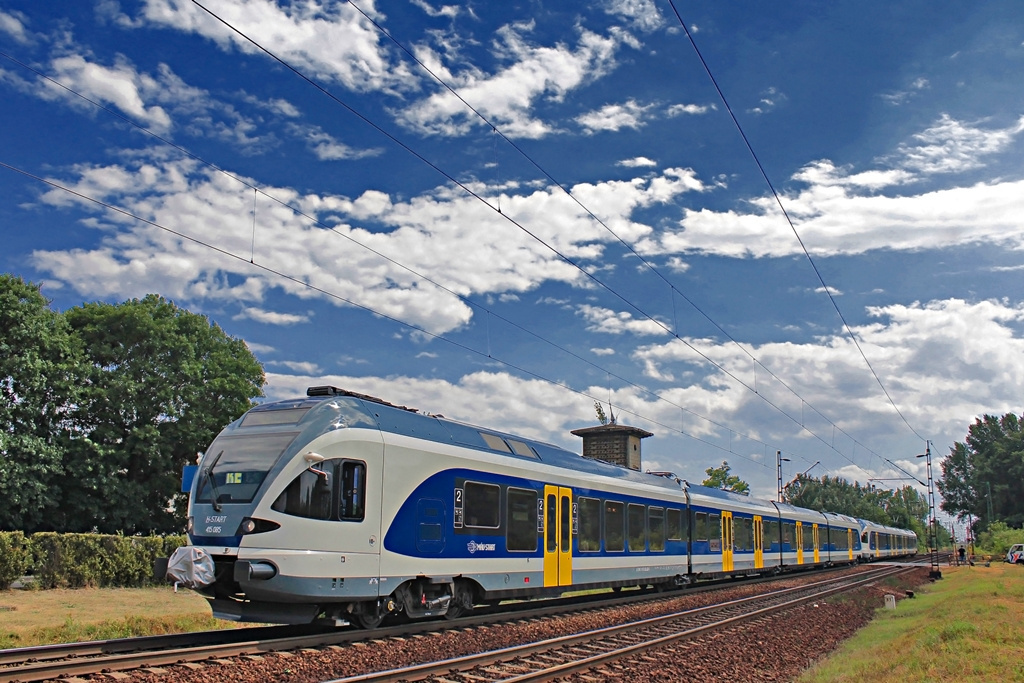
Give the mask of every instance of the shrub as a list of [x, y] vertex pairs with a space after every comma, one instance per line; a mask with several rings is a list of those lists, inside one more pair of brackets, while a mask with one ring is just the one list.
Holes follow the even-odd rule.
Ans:
[[30, 565], [30, 551], [29, 544], [23, 533], [19, 531], [12, 532], [0, 532], [0, 590], [8, 590], [11, 584], [26, 573]]
[[62, 534], [43, 532], [32, 535], [35, 576], [39, 588], [126, 587], [140, 587], [154, 584], [152, 574], [154, 558], [167, 556], [186, 541], [185, 536], [169, 536], [130, 537], [92, 534]]
[[1024, 529], [1014, 529], [1002, 522], [995, 521], [991, 523], [986, 531], [979, 534], [979, 544], [985, 552], [1000, 556], [1005, 556], [1011, 546], [1018, 543], [1024, 543]]

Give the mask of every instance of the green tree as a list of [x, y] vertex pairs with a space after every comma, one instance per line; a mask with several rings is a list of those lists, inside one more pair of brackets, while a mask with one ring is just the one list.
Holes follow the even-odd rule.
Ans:
[[723, 461], [720, 467], [706, 469], [707, 478], [702, 481], [702, 485], [713, 488], [732, 491], [738, 493], [749, 494], [749, 486], [747, 482], [741, 480], [737, 475], [729, 475], [731, 468], [726, 461]]
[[253, 405], [252, 398], [262, 395], [263, 369], [242, 341], [230, 337], [204, 316], [191, 313], [158, 296], [152, 295], [118, 304], [92, 303], [68, 310], [64, 315], [90, 365], [73, 415], [74, 435], [67, 445], [60, 487], [65, 491], [59, 514], [54, 517], [53, 529], [63, 531], [82, 531], [94, 528], [104, 533], [168, 532], [180, 529], [184, 522], [184, 496], [179, 491], [182, 466], [195, 462], [196, 453], [206, 448], [218, 431]]
[[970, 426], [965, 442], [956, 442], [950, 449], [950, 453], [941, 463], [942, 475], [937, 484], [943, 498], [942, 509], [962, 519], [970, 515], [978, 518], [982, 529], [988, 528], [993, 522], [1000, 521], [1012, 528], [1024, 528], [1024, 425], [1021, 418], [1011, 412], [1000, 417], [985, 415]]
[[844, 478], [824, 476], [818, 479], [801, 475], [784, 489], [783, 500], [790, 504], [815, 510], [833, 512], [892, 526], [913, 530], [924, 540], [929, 508], [926, 498], [910, 485], [894, 490], [861, 486], [858, 481], [852, 484]]
[[48, 301], [41, 293], [39, 287], [12, 275], [2, 274], [0, 278], [0, 530], [25, 530], [45, 526], [52, 513], [61, 505], [61, 497], [53, 485], [62, 469], [63, 446], [69, 425], [68, 412], [76, 397], [76, 385], [83, 369], [67, 324], [61, 315], [50, 310]]

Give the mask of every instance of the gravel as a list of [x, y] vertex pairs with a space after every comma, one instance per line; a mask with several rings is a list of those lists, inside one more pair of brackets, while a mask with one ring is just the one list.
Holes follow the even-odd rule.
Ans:
[[[440, 660], [606, 626], [723, 601], [817, 580], [818, 575], [785, 578], [769, 585], [741, 585], [707, 593], [685, 595], [669, 600], [565, 616], [446, 631], [403, 639], [373, 640], [350, 645], [238, 658], [195, 665], [128, 672], [124, 680], [160, 683], [207, 683], [227, 681], [281, 681], [309, 683]], [[834, 649], [871, 619], [875, 609], [883, 605], [886, 592], [904, 596], [904, 591], [928, 581], [926, 568], [900, 575], [898, 586], [873, 586], [739, 626], [733, 629], [610, 665], [572, 680], [589, 681], [608, 676], [620, 681], [789, 681]]]

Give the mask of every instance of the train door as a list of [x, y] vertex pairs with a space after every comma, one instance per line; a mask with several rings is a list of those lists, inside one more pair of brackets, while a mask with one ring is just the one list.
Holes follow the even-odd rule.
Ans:
[[733, 548], [733, 519], [732, 512], [728, 511], [721, 512], [722, 554], [723, 571], [732, 571], [734, 567]]
[[754, 564], [755, 569], [763, 568], [764, 564], [763, 555], [763, 522], [762, 517], [756, 515], [753, 519]]
[[817, 524], [813, 524], [813, 548], [814, 546], [813, 555], [813, 559], [816, 564], [820, 562], [820, 555], [819, 551], [820, 547], [819, 536], [819, 528], [820, 528]]
[[544, 491], [544, 587], [568, 586], [572, 584], [572, 540], [575, 516], [573, 508], [571, 488], [546, 485]]
[[854, 558], [854, 531], [851, 529], [847, 529], [847, 537], [848, 559], [852, 561]]
[[797, 521], [796, 524], [796, 540], [797, 564], [801, 566], [804, 562], [803, 551], [803, 527], [801, 522]]

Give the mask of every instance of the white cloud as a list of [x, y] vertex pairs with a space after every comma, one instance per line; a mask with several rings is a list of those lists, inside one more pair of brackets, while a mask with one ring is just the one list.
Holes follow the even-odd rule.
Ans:
[[757, 115], [764, 114], [774, 110], [779, 104], [787, 99], [786, 95], [773, 86], [761, 93], [761, 96], [757, 105], [748, 109], [746, 112]]
[[319, 159], [326, 161], [366, 158], [381, 155], [384, 151], [380, 148], [364, 149], [355, 149], [337, 140], [317, 126], [292, 124], [288, 126], [288, 131], [305, 142]]
[[457, 17], [461, 12], [459, 5], [443, 5], [437, 10], [430, 4], [424, 0], [410, 0], [412, 4], [421, 9], [429, 16], [434, 17], [447, 17], [453, 19]]
[[632, 27], [648, 32], [656, 30], [665, 25], [665, 21], [653, 0], [604, 0], [604, 10], [608, 13], [626, 19]]
[[[902, 145], [890, 159], [903, 165], [894, 168], [856, 173], [823, 160], [808, 164], [792, 177], [805, 187], [780, 197], [810, 253], [819, 255], [856, 254], [878, 249], [908, 250], [937, 248], [974, 243], [1004, 244], [1011, 248], [1024, 248], [1024, 226], [1019, 219], [1024, 212], [1024, 181], [998, 179], [967, 186], [925, 191], [915, 194], [884, 194], [926, 178], [920, 174], [976, 167], [981, 156], [1005, 151], [1024, 131], [1024, 118], [1007, 128], [985, 131], [943, 117], [936, 125], [913, 137], [920, 145]], [[716, 254], [739, 258], [781, 257], [802, 252], [773, 197], [764, 196], [748, 201], [749, 210], [686, 209], [678, 227], [646, 238], [639, 247], [648, 253], [687, 254]]]
[[31, 42], [31, 37], [25, 26], [25, 18], [23, 14], [19, 12], [6, 12], [0, 9], [0, 31], [10, 36], [18, 43], [27, 43]]
[[617, 161], [616, 165], [629, 168], [648, 167], [653, 167], [657, 166], [657, 162], [646, 157], [640, 156], [629, 159]]
[[[105, 66], [90, 62], [80, 55], [68, 55], [55, 58], [51, 64], [54, 79], [93, 100], [116, 107], [141, 124], [162, 133], [171, 129], [171, 119], [163, 107], [156, 105], [147, 106], [144, 93], [152, 94], [160, 91], [163, 85], [159, 80], [149, 75], [140, 73], [125, 58], [119, 58], [113, 66]], [[57, 88], [48, 82], [43, 81], [52, 97], [68, 97], [66, 91]]]
[[[535, 102], [542, 97], [558, 101], [571, 91], [608, 73], [615, 65], [614, 56], [621, 43], [629, 41], [624, 34], [616, 33], [607, 37], [582, 29], [575, 50], [561, 43], [552, 47], [532, 45], [525, 36], [534, 28], [532, 23], [505, 26], [499, 30], [493, 48], [496, 58], [507, 65], [490, 75], [474, 67], [455, 73], [445, 68], [439, 56], [421, 45], [416, 55], [468, 102], [510, 137], [541, 138], [553, 132], [553, 128], [533, 115]], [[398, 113], [398, 122], [421, 133], [451, 136], [463, 135], [473, 128], [484, 124], [446, 89], [417, 102]]]
[[697, 115], [706, 113], [709, 111], [718, 109], [715, 105], [675, 104], [668, 107], [666, 111], [667, 116], [671, 117], [675, 117], [686, 114], [689, 115]]
[[576, 122], [582, 126], [587, 134], [591, 134], [601, 131], [618, 131], [623, 128], [638, 129], [646, 124], [644, 117], [655, 105], [642, 105], [631, 99], [622, 104], [609, 104], [600, 109], [586, 113], [576, 117]]
[[[328, 78], [356, 91], [403, 90], [415, 87], [416, 81], [405, 63], [390, 57], [379, 33], [349, 3], [290, 3], [281, 5], [271, 0], [221, 0], [210, 8], [225, 22], [313, 78]], [[254, 46], [215, 18], [192, 3], [184, 0], [146, 0], [137, 20], [203, 36], [214, 41], [224, 50], [234, 48], [248, 54], [260, 54]], [[361, 9], [380, 23], [385, 17], [376, 10], [373, 0], [360, 3]]]
[[897, 153], [902, 166], [910, 170], [928, 174], [958, 172], [980, 167], [982, 163], [982, 157], [1004, 151], [1024, 129], [1024, 117], [1019, 118], [1015, 125], [1002, 129], [983, 129], [957, 121], [944, 114], [938, 122], [930, 128], [913, 136], [915, 143], [901, 145]]
[[294, 372], [309, 376], [320, 375], [321, 369], [316, 363], [301, 361], [269, 361], [265, 365], [276, 367], [285, 367]]
[[669, 334], [668, 326], [655, 320], [645, 319], [637, 319], [627, 312], [617, 312], [604, 308], [585, 304], [577, 307], [577, 313], [583, 317], [588, 323], [588, 331], [610, 334], [617, 334], [630, 333], [638, 336], [663, 335]]
[[245, 307], [241, 312], [232, 318], [236, 320], [243, 319], [250, 319], [258, 322], [275, 325], [293, 325], [299, 323], [310, 321], [310, 316], [305, 314], [298, 314], [269, 311], [256, 307]]
[[[117, 205], [158, 224], [230, 252], [235, 258], [115, 213], [89, 220], [102, 231], [95, 247], [34, 252], [32, 264], [88, 295], [131, 297], [158, 290], [179, 300], [239, 301], [252, 309], [247, 315], [255, 318], [269, 289], [279, 289], [297, 298], [322, 297], [340, 306], [344, 299], [439, 334], [468, 323], [473, 311], [463, 302], [369, 249], [385, 255], [463, 295], [492, 294], [508, 300], [551, 280], [574, 284], [584, 278], [580, 272], [480, 202], [449, 186], [398, 203], [380, 191], [368, 191], [356, 199], [301, 194], [289, 188], [264, 188], [279, 204], [259, 195], [254, 229], [252, 195], [227, 175], [203, 168], [196, 161], [158, 157], [112, 166], [81, 166], [70, 180], [54, 179], [86, 196]], [[503, 209], [565, 255], [584, 262], [602, 257], [604, 242], [614, 239], [558, 187], [502, 197]], [[703, 188], [690, 169], [668, 169], [662, 174], [647, 178], [575, 186], [574, 193], [624, 239], [632, 241], [651, 232], [651, 227], [629, 220], [630, 212]], [[56, 189], [42, 194], [43, 202], [57, 206], [80, 206], [97, 213], [100, 208]], [[249, 263], [251, 256], [260, 264], [323, 290], [319, 292], [272, 275]], [[281, 205], [285, 203], [334, 227], [328, 231]], [[474, 188], [486, 195], [486, 186]]]
[[276, 347], [246, 340], [245, 343], [252, 353], [257, 354], [269, 354], [277, 351]]
[[598, 356], [608, 356], [615, 355], [615, 350], [611, 348], [590, 348], [590, 352]]

